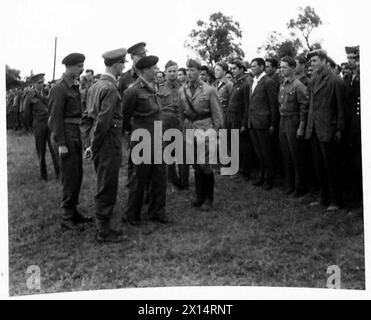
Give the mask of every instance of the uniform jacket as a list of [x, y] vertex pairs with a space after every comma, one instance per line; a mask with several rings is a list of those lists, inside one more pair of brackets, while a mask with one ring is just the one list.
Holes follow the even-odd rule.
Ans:
[[306, 121], [308, 110], [308, 100], [307, 91], [305, 85], [294, 77], [286, 81], [286, 80], [281, 84], [279, 93], [278, 97], [279, 101], [279, 109], [281, 117], [296, 116], [302, 121]]
[[124, 91], [127, 89], [137, 81], [138, 77], [138, 75], [134, 67], [133, 68], [122, 74], [119, 80], [118, 89], [121, 96], [123, 96]]
[[225, 110], [227, 109], [229, 105], [229, 101], [232, 91], [233, 83], [230, 81], [225, 77], [224, 78], [220, 80], [221, 81], [216, 80], [213, 85], [216, 89], [217, 95], [223, 109]]
[[348, 77], [344, 78], [344, 82], [346, 86], [347, 90], [347, 112], [345, 113], [346, 117], [346, 125], [349, 129], [349, 144], [355, 144], [360, 143], [361, 131], [361, 109], [360, 86], [360, 75], [358, 74], [352, 81], [352, 77]]
[[249, 101], [248, 112], [245, 112], [244, 126], [247, 126], [248, 128], [263, 129], [267, 129], [271, 126], [278, 128], [279, 115], [278, 106], [278, 91], [275, 82], [266, 75], [261, 78], [253, 92], [251, 92], [252, 88], [250, 90], [250, 97]]
[[179, 90], [181, 86], [180, 82], [176, 80], [173, 82], [167, 81], [160, 85], [159, 90], [159, 96], [161, 105], [162, 115], [161, 114], [165, 127], [168, 128], [172, 127], [179, 128], [182, 119], [181, 115], [183, 111], [181, 103], [180, 91]]
[[80, 125], [84, 147], [92, 146], [91, 147], [93, 154], [96, 154], [99, 150], [108, 132], [117, 128], [122, 128], [122, 105], [120, 96], [117, 88], [115, 79], [104, 73], [99, 80], [94, 84], [90, 88], [87, 95], [87, 99], [86, 110], [82, 117]]
[[42, 96], [33, 89], [26, 97], [24, 101], [24, 114], [26, 121], [34, 126], [47, 124], [48, 118], [48, 99]]
[[79, 89], [79, 84], [74, 80], [70, 78], [65, 74], [64, 74], [61, 79], [57, 81], [52, 89], [50, 94], [48, 107], [50, 112], [49, 122], [48, 123], [53, 139], [58, 147], [66, 144], [65, 129], [65, 119], [80, 119], [82, 115], [81, 99]]
[[145, 128], [152, 132], [153, 128], [153, 122], [156, 120], [161, 120], [160, 114], [161, 112], [161, 108], [160, 99], [157, 90], [152, 86], [139, 77], [134, 84], [124, 92], [123, 99], [123, 105], [124, 127], [126, 130], [130, 131], [130, 121], [133, 117], [133, 129], [140, 128]]
[[[184, 124], [185, 128], [196, 129], [201, 129], [206, 130], [210, 128], [217, 130], [223, 127], [223, 118], [220, 101], [219, 102], [215, 88], [200, 80], [197, 85], [196, 89], [193, 96], [190, 89], [190, 83], [187, 83], [184, 87], [180, 88], [181, 99], [184, 112], [183, 111]], [[198, 115], [205, 115], [210, 114], [210, 117], [200, 120], [192, 121], [187, 117], [195, 114], [190, 108], [188, 104], [186, 98], [186, 94], [188, 98], [192, 103], [194, 109]]]
[[319, 141], [324, 142], [329, 142], [333, 141], [336, 131], [343, 131], [345, 127], [344, 118], [344, 108], [346, 101], [345, 86], [341, 78], [332, 73], [331, 71], [326, 69], [321, 75], [314, 75], [314, 79], [308, 84], [309, 107], [308, 118], [305, 137], [308, 139], [312, 136], [313, 128], [315, 128]]

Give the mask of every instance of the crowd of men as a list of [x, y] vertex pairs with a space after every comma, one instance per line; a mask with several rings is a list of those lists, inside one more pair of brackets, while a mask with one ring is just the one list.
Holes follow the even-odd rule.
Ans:
[[[348, 62], [337, 65], [324, 50], [316, 50], [294, 58], [285, 56], [279, 61], [273, 58], [255, 58], [249, 63], [238, 60], [218, 62], [212, 67], [191, 58], [184, 69], [171, 60], [166, 63], [164, 72], [157, 67], [159, 57], [147, 55], [146, 44], [142, 42], [125, 49], [109, 50], [102, 55], [105, 72], [95, 76], [93, 70], [87, 69], [83, 77], [85, 55], [74, 52], [63, 59], [66, 70], [61, 79], [44, 85], [44, 73], [31, 76], [29, 87], [7, 91], [7, 128], [17, 130], [32, 130], [35, 136], [37, 154], [40, 162], [40, 177], [47, 181], [45, 158], [46, 145], [49, 146], [57, 178], [61, 175], [62, 189], [61, 205], [63, 212], [62, 227], [73, 230], [81, 230], [81, 226], [92, 221], [91, 217], [83, 215], [78, 209], [79, 197], [83, 175], [83, 158], [92, 159], [97, 177], [97, 191], [95, 197], [97, 228], [97, 241], [102, 242], [117, 242], [123, 239], [122, 232], [113, 228], [111, 221], [117, 197], [119, 173], [123, 152], [128, 152], [128, 201], [121, 221], [139, 227], [143, 222], [142, 208], [147, 202], [149, 220], [163, 224], [170, 223], [166, 210], [166, 191], [168, 182], [178, 189], [189, 189], [189, 165], [180, 162], [168, 166], [164, 163], [136, 164], [131, 157], [132, 151], [139, 142], [130, 139], [127, 151], [122, 149], [121, 137], [124, 133], [128, 136], [137, 129], [147, 129], [153, 137], [155, 121], [162, 121], [162, 129], [199, 129], [198, 134], [209, 129], [236, 129], [239, 133], [239, 172], [231, 178], [250, 180], [255, 187], [260, 187], [268, 192], [276, 187], [285, 187], [284, 194], [295, 199], [310, 195], [314, 200], [307, 205], [322, 206], [324, 211], [337, 213], [341, 208], [362, 207], [362, 169], [360, 115], [360, 80], [359, 47], [345, 47]], [[214, 166], [207, 160], [204, 164], [194, 163], [195, 200], [191, 205], [207, 212], [214, 209], [215, 173], [220, 166]], [[133, 63], [131, 69], [123, 73], [128, 53]], [[185, 144], [197, 143], [197, 137], [184, 136]], [[208, 160], [211, 141], [207, 140], [204, 155]], [[154, 148], [150, 148], [151, 158], [155, 157]]]

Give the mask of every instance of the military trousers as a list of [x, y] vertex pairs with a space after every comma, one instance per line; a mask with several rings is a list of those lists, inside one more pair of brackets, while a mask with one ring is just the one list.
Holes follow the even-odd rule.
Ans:
[[313, 129], [313, 132], [310, 138], [313, 154], [313, 159], [315, 166], [316, 172], [320, 186], [320, 193], [321, 201], [323, 205], [327, 205], [330, 203], [334, 203], [341, 206], [341, 196], [339, 176], [339, 160], [337, 154], [337, 147], [335, 142], [321, 142], [318, 138], [315, 129]]
[[110, 219], [117, 199], [119, 172], [120, 166], [122, 159], [122, 146], [120, 138], [121, 129], [110, 129], [103, 141], [101, 146], [95, 155], [93, 159], [95, 171], [97, 175], [97, 192], [95, 196], [95, 207], [97, 219], [99, 225], [105, 225]]
[[299, 192], [306, 190], [305, 171], [305, 162], [304, 158], [305, 152], [304, 142], [303, 138], [297, 138], [297, 130], [299, 127], [300, 121], [299, 116], [281, 116], [280, 122], [279, 139], [285, 166], [285, 169], [288, 186], [290, 188], [295, 189]]
[[45, 157], [46, 151], [47, 144], [51, 155], [56, 175], [58, 176], [60, 172], [59, 161], [55, 151], [55, 149], [51, 142], [50, 137], [50, 132], [46, 122], [44, 123], [33, 123], [33, 129], [35, 140], [36, 149], [40, 170], [40, 177], [46, 181], [48, 177]]
[[129, 194], [126, 215], [129, 219], [138, 221], [141, 220], [141, 213], [146, 185], [150, 182], [150, 201], [148, 211], [148, 218], [162, 218], [166, 216], [165, 206], [166, 202], [167, 174], [167, 168], [166, 164], [134, 164], [133, 169], [132, 177], [129, 184]]
[[79, 197], [83, 175], [82, 152], [82, 144], [80, 136], [79, 124], [72, 124], [64, 123], [65, 130], [64, 130], [66, 142], [66, 146], [68, 149], [68, 154], [60, 156], [60, 160], [62, 189], [62, 197], [61, 206], [64, 210], [65, 216], [66, 219], [71, 218], [79, 202]]

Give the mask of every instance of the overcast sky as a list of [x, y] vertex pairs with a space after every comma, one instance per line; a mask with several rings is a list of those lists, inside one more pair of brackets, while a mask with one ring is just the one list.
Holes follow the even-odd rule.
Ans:
[[[371, 12], [370, 0], [339, 1], [331, 0], [311, 0], [259, 1], [225, 0], [158, 0], [154, 1], [144, 0], [139, 1], [99, 0], [65, 0], [61, 1], [47, 0], [13, 0], [0, 2], [1, 10], [3, 14], [1, 31], [5, 40], [2, 47], [5, 52], [5, 63], [20, 70], [22, 76], [29, 75], [32, 69], [34, 73], [45, 72], [47, 81], [52, 79], [54, 42], [54, 36], [58, 37], [56, 69], [56, 79], [65, 71], [61, 61], [70, 52], [80, 52], [86, 55], [85, 68], [92, 68], [97, 73], [104, 71], [101, 55], [104, 51], [121, 47], [129, 47], [136, 42], [143, 41], [147, 42], [148, 53], [160, 56], [159, 67], [163, 68], [166, 62], [170, 59], [177, 61], [183, 67], [188, 56], [195, 55], [183, 47], [184, 43], [198, 19], [207, 20], [210, 14], [219, 11], [240, 22], [243, 34], [242, 47], [248, 61], [257, 56], [257, 49], [266, 39], [268, 34], [274, 30], [286, 32], [286, 24], [290, 18], [297, 17], [298, 7], [308, 5], [313, 6], [324, 22], [323, 26], [313, 34], [312, 40], [323, 40], [323, 46], [338, 63], [345, 60], [344, 45], [359, 44], [362, 36], [360, 32], [365, 22], [360, 18], [362, 13]], [[125, 66], [130, 69], [131, 61]]]

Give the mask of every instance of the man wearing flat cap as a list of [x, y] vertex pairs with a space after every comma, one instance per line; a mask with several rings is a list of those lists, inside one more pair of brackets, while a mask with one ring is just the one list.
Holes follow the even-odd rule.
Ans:
[[341, 78], [335, 75], [327, 66], [328, 59], [326, 51], [322, 50], [316, 50], [309, 53], [308, 57], [314, 70], [311, 81], [308, 86], [309, 107], [305, 138], [310, 140], [317, 175], [320, 186], [320, 205], [327, 207], [326, 211], [338, 211], [342, 203], [339, 179], [339, 160], [337, 151], [345, 126], [344, 118], [345, 98], [344, 85]]
[[158, 93], [153, 84], [156, 76], [158, 57], [154, 56], [144, 56], [134, 65], [140, 74], [136, 82], [124, 92], [123, 103], [124, 129], [128, 130], [132, 118], [132, 129], [134, 133], [136, 129], [144, 129], [148, 131], [151, 139], [151, 149], [142, 151], [145, 152], [150, 151], [151, 159], [151, 164], [141, 163], [137, 153], [132, 152], [139, 141], [131, 141], [131, 156], [134, 166], [133, 175], [129, 182], [129, 193], [126, 214], [122, 219], [123, 222], [128, 222], [133, 225], [141, 225], [141, 211], [143, 203], [145, 187], [148, 182], [151, 184], [150, 197], [150, 201], [148, 209], [148, 216], [150, 220], [164, 224], [170, 222], [167, 218], [165, 210], [166, 200], [166, 164], [162, 163], [158, 164], [154, 164], [154, 121], [162, 121], [161, 114], [161, 107]]
[[42, 180], [47, 181], [48, 179], [45, 157], [46, 149], [47, 144], [53, 161], [56, 177], [58, 180], [60, 173], [59, 162], [54, 149], [51, 143], [50, 134], [48, 127], [48, 98], [43, 95], [44, 78], [45, 74], [41, 73], [31, 77], [32, 88], [24, 100], [24, 116], [28, 124], [32, 125], [33, 131], [35, 137], [36, 149], [40, 167], [40, 175]]
[[118, 242], [122, 240], [121, 235], [121, 231], [114, 230], [111, 225], [111, 220], [117, 196], [119, 172], [122, 155], [121, 135], [123, 118], [122, 111], [122, 104], [116, 83], [116, 79], [123, 71], [125, 64], [126, 49], [123, 48], [105, 52], [102, 56], [104, 60], [105, 67], [105, 71], [97, 82], [89, 89], [87, 97], [87, 108], [83, 115], [80, 124], [85, 152], [85, 157], [93, 159], [95, 171], [97, 175], [97, 192], [95, 196], [95, 204], [98, 232], [96, 238], [98, 242]]
[[213, 206], [214, 194], [214, 173], [211, 165], [209, 159], [210, 154], [209, 150], [209, 146], [214, 149], [216, 146], [217, 141], [211, 137], [206, 140], [206, 130], [213, 129], [217, 131], [223, 127], [223, 117], [221, 107], [215, 88], [202, 81], [200, 77], [201, 67], [200, 62], [190, 59], [187, 63], [187, 73], [189, 82], [180, 89], [181, 93], [181, 100], [183, 108], [184, 126], [185, 129], [201, 129], [194, 132], [195, 136], [191, 137], [192, 141], [186, 140], [187, 144], [197, 146], [200, 140], [204, 139], [205, 145], [204, 154], [198, 154], [205, 157], [205, 164], [198, 164], [196, 158], [194, 163], [195, 175], [196, 199], [192, 204], [194, 207], [198, 207], [206, 211], [211, 210]]
[[79, 197], [83, 174], [82, 157], [82, 148], [79, 125], [82, 114], [81, 98], [79, 88], [79, 84], [77, 80], [83, 71], [85, 56], [79, 53], [72, 53], [65, 57], [62, 61], [66, 68], [66, 70], [61, 79], [57, 81], [51, 90], [48, 107], [50, 112], [50, 116], [48, 122], [51, 133], [51, 138], [57, 149], [60, 160], [62, 180], [62, 196], [61, 205], [64, 213], [62, 223], [63, 228], [74, 230], [81, 230], [80, 225], [87, 222], [91, 222], [93, 218], [84, 216], [76, 209], [79, 202]]
[[361, 109], [360, 86], [360, 69], [359, 46], [354, 46], [352, 47], [345, 47], [349, 67], [352, 72], [349, 76], [344, 77], [344, 82], [347, 89], [347, 95], [348, 107], [346, 115], [348, 132], [347, 143], [349, 146], [350, 164], [352, 181], [351, 182], [352, 188], [351, 197], [361, 208], [362, 196], [362, 159], [361, 136]]
[[[169, 60], [165, 66], [165, 82], [159, 86], [159, 93], [161, 106], [162, 108], [163, 130], [174, 129], [182, 130], [183, 126], [182, 119], [182, 113], [179, 88], [182, 86], [178, 79], [178, 66], [176, 62]], [[168, 165], [168, 179], [173, 185], [182, 189], [188, 187], [189, 166], [185, 164], [174, 164]], [[179, 173], [177, 173], [177, 167]]]

